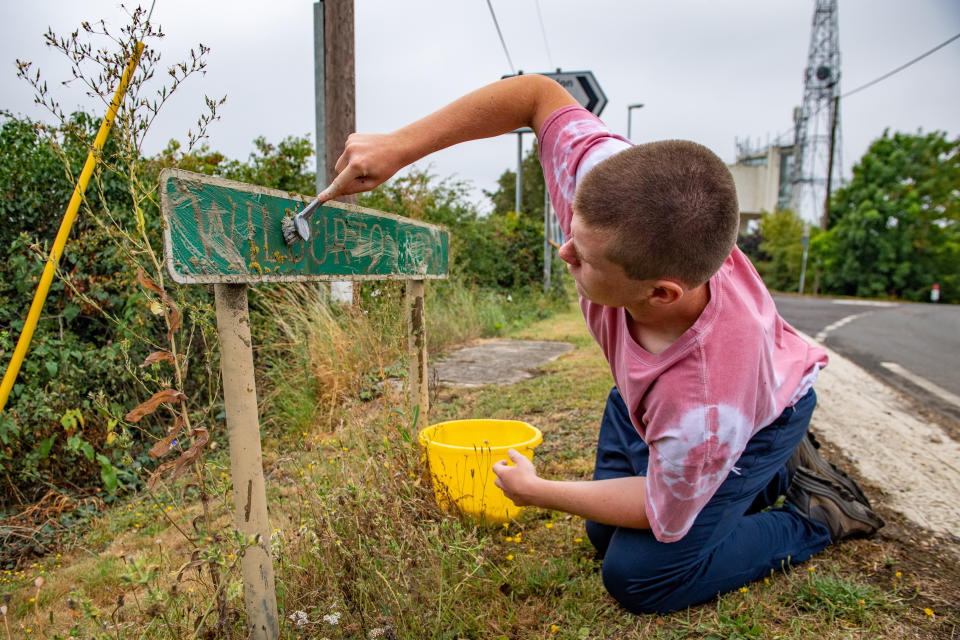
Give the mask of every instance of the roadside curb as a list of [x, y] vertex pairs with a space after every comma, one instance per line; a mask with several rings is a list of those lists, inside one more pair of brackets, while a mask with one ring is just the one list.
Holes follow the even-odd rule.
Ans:
[[[910, 409], [909, 401], [894, 387], [879, 380], [846, 358], [827, 348], [830, 362], [820, 373], [815, 387], [820, 402], [811, 424], [813, 429], [842, 450], [853, 462], [862, 477], [883, 491], [885, 504], [919, 526], [941, 535], [952, 537], [960, 530], [960, 444], [952, 439], [940, 425], [919, 419]], [[800, 334], [813, 344], [818, 344], [805, 334]]]

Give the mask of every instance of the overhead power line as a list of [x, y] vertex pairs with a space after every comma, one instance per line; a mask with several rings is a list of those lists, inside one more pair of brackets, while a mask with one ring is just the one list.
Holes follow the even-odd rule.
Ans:
[[880, 82], [905, 69], [951, 43], [960, 37], [960, 32], [952, 37], [917, 57], [889, 72], [869, 82], [841, 95], [841, 99], [846, 98], [860, 91]]
[[[952, 37], [917, 57], [889, 72], [848, 92], [841, 94], [840, 98], [843, 99], [880, 82], [903, 70], [960, 38], [960, 32]], [[791, 127], [775, 135], [775, 140], [781, 139], [795, 129], [795, 127]]]
[[539, 0], [535, 0], [535, 1], [540, 28], [550, 67], [554, 69], [554, 65], [550, 49], [547, 38], [544, 24]]
[[494, 10], [492, 5], [491, 0], [486, 0], [495, 26], [505, 54], [512, 73], [516, 74], [516, 70], [514, 66], [502, 33]]

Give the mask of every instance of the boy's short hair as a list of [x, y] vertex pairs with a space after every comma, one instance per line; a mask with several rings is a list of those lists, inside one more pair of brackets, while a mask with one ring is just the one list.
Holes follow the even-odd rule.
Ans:
[[739, 208], [733, 178], [725, 163], [706, 147], [689, 141], [669, 140], [638, 145], [620, 152], [601, 162], [587, 173], [577, 187], [573, 203], [576, 212], [588, 227], [611, 231], [606, 258], [623, 267], [627, 276], [635, 280], [676, 279], [692, 288], [704, 283], [719, 269], [735, 245], [739, 226]]

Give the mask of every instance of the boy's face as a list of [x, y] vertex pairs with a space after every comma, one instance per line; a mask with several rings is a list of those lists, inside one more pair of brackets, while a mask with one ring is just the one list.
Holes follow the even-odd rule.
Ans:
[[576, 282], [578, 293], [584, 297], [596, 303], [612, 307], [629, 307], [643, 300], [646, 283], [628, 277], [622, 266], [609, 260], [606, 256], [607, 231], [592, 228], [586, 225], [578, 214], [574, 211], [571, 221], [569, 240], [559, 249], [559, 256], [567, 263], [567, 267]]

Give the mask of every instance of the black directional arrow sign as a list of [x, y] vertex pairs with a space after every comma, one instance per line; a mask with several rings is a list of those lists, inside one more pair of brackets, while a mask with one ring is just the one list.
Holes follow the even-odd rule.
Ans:
[[608, 102], [606, 95], [600, 87], [591, 71], [576, 71], [566, 72], [558, 71], [556, 72], [538, 74], [552, 78], [560, 84], [585, 108], [598, 117]]

